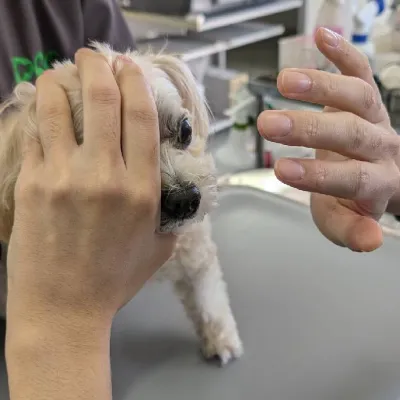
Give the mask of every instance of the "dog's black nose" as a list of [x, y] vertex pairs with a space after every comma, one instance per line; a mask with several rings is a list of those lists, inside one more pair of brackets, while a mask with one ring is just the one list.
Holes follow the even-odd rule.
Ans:
[[191, 218], [196, 214], [200, 205], [201, 198], [201, 194], [198, 188], [194, 185], [187, 185], [175, 189], [165, 190], [162, 191], [161, 202], [161, 211], [172, 219], [183, 220]]

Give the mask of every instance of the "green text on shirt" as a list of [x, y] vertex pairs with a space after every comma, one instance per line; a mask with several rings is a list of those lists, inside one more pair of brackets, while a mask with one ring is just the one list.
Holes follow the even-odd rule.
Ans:
[[25, 81], [30, 81], [34, 80], [42, 74], [45, 70], [50, 69], [54, 61], [58, 60], [58, 54], [52, 50], [47, 52], [39, 52], [34, 56], [33, 60], [25, 57], [12, 57], [11, 61], [12, 63], [14, 78], [15, 82], [18, 83]]

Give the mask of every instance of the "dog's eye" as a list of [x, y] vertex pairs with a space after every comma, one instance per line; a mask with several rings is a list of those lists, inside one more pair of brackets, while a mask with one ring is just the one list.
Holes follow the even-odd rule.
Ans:
[[189, 146], [191, 142], [192, 138], [192, 128], [188, 119], [186, 118], [184, 119], [183, 119], [180, 125], [179, 131], [178, 138], [179, 145], [185, 148]]

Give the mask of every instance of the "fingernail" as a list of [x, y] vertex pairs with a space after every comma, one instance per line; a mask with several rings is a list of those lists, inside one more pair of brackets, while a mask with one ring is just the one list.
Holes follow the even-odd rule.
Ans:
[[133, 63], [133, 60], [129, 57], [125, 55], [119, 55], [118, 57], [117, 55], [117, 60], [118, 60], [124, 63], [129, 64]]
[[124, 65], [134, 64], [131, 58], [125, 55], [118, 55], [115, 59], [112, 65], [112, 68], [115, 74], [116, 73], [122, 72], [121, 71]]
[[306, 75], [302, 73], [293, 71], [284, 71], [282, 81], [284, 91], [287, 93], [302, 93], [307, 91], [311, 89], [312, 82], [310, 78]]
[[275, 113], [271, 113], [267, 112], [260, 119], [260, 125], [259, 129], [261, 134], [269, 138], [279, 137], [283, 137], [289, 134], [291, 130], [292, 126], [292, 121], [286, 116]]
[[49, 75], [55, 72], [55, 70], [53, 69], [48, 69], [44, 71], [43, 70], [42, 75], [50, 76]]
[[277, 163], [277, 171], [281, 178], [285, 180], [292, 181], [296, 181], [302, 179], [305, 173], [305, 171], [303, 167], [298, 163], [292, 160], [279, 160]]
[[333, 47], [337, 47], [339, 43], [339, 36], [334, 32], [326, 28], [324, 28], [322, 32], [323, 32], [322, 37], [325, 43], [330, 46]]

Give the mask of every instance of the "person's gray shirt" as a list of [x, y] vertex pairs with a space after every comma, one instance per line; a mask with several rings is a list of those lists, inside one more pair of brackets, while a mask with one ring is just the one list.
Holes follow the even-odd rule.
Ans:
[[91, 40], [95, 40], [109, 43], [115, 49], [119, 51], [136, 48], [133, 39], [116, 0], [0, 0], [0, 101], [9, 95], [16, 84], [22, 81], [34, 81], [43, 71], [51, 67], [54, 61], [73, 57], [76, 51], [80, 48], [88, 45]]

